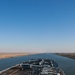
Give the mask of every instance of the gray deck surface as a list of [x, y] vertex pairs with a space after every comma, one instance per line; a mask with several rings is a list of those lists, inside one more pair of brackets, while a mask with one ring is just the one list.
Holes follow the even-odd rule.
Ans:
[[21, 71], [20, 69], [11, 69], [9, 70], [4, 72], [0, 74], [1, 75], [31, 75], [32, 71], [30, 70]]

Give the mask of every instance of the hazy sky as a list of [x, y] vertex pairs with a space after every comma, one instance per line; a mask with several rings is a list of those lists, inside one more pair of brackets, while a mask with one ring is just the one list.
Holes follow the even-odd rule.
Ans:
[[75, 52], [75, 0], [0, 0], [0, 52], [33, 52], [31, 51], [38, 52]]

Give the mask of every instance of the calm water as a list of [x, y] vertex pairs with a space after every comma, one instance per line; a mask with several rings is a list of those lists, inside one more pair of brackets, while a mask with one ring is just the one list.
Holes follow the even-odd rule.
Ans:
[[45, 54], [38, 54], [26, 56], [19, 57], [11, 58], [4, 59], [0, 59], [0, 71], [12, 66], [13, 66], [22, 62], [26, 61], [30, 59], [41, 58], [47, 58], [52, 59], [56, 61], [58, 63], [59, 67], [63, 69], [66, 75], [75, 75], [75, 60], [73, 59], [68, 58], [60, 56], [53, 54], [46, 53], [48, 54], [43, 53]]

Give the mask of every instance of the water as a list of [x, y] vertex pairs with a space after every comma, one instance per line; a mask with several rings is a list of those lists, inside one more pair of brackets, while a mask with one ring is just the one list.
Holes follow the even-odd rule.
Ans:
[[27, 61], [30, 59], [42, 58], [46, 58], [55, 60], [58, 64], [61, 69], [62, 67], [62, 69], [65, 73], [67, 75], [75, 75], [75, 60], [73, 59], [72, 59], [65, 57], [60, 56], [53, 54], [45, 53], [47, 54], [44, 53], [42, 54], [37, 54], [26, 56], [24, 56], [12, 58], [0, 59], [0, 71], [12, 66], [13, 66], [22, 62]]

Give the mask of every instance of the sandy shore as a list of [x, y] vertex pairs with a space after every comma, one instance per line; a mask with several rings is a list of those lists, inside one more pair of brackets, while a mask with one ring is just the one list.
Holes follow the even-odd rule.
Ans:
[[58, 55], [64, 56], [70, 58], [75, 59], [75, 53], [55, 53]]
[[19, 56], [22, 56], [34, 54], [36, 53], [0, 53], [0, 59], [5, 58], [11, 58]]

